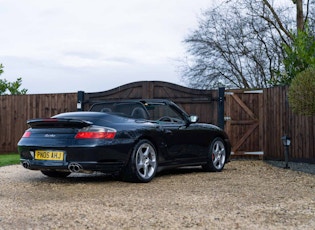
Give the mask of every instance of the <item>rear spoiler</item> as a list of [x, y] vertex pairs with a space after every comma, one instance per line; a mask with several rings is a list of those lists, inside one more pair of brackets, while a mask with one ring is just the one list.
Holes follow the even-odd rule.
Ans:
[[55, 118], [44, 118], [42, 119], [32, 119], [27, 121], [27, 123], [30, 127], [35, 128], [50, 128], [48, 127], [55, 128], [64, 128], [62, 127], [69, 128], [81, 128], [89, 126], [93, 124], [92, 122], [83, 120], [75, 119]]

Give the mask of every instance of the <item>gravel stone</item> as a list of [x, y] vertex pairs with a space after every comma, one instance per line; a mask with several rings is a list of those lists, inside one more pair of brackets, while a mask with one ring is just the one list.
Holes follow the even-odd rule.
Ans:
[[[50, 178], [43, 175], [38, 171], [27, 170], [19, 165], [0, 167], [0, 229], [128, 229], [287, 229], [315, 229], [315, 175], [308, 171], [304, 172], [300, 169], [307, 166], [298, 164], [296, 171], [294, 164], [290, 162], [290, 169], [283, 169], [284, 162], [267, 162], [259, 160], [234, 160], [227, 164], [224, 170], [219, 173], [210, 173], [204, 172], [198, 167], [183, 168], [160, 173], [149, 183], [125, 183], [102, 174], [74, 174], [67, 178], [61, 179]], [[307, 165], [310, 169], [315, 171], [315, 165]]]

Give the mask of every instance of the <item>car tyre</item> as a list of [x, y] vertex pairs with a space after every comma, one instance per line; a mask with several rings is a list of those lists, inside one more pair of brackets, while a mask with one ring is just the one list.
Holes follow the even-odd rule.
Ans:
[[66, 177], [72, 173], [70, 172], [59, 171], [53, 170], [41, 170], [41, 173], [49, 177], [59, 178], [63, 178]]
[[158, 164], [157, 159], [157, 152], [153, 144], [149, 140], [143, 139], [136, 144], [132, 150], [131, 156], [129, 162], [124, 171], [122, 175], [122, 180], [130, 182], [137, 182], [146, 183], [151, 181], [154, 177], [157, 171]]
[[226, 150], [225, 145], [222, 139], [220, 138], [215, 138], [210, 145], [208, 159], [207, 163], [203, 165], [202, 166], [205, 171], [215, 172], [219, 172], [222, 171], [225, 165], [226, 159]]

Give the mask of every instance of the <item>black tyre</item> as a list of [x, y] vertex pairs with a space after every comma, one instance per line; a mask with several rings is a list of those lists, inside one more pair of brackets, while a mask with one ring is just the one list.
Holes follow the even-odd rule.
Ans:
[[59, 171], [53, 170], [41, 170], [41, 173], [49, 177], [59, 178], [63, 178], [66, 177], [72, 173], [70, 172]]
[[218, 172], [222, 171], [225, 165], [226, 157], [226, 149], [223, 140], [220, 138], [215, 138], [210, 145], [208, 158], [209, 158], [207, 163], [206, 164], [202, 166], [205, 171]]
[[157, 159], [157, 152], [153, 144], [148, 140], [144, 139], [139, 141], [134, 147], [132, 151], [130, 160], [124, 171], [121, 178], [125, 181], [134, 182], [139, 182], [146, 183], [151, 181], [154, 177], [157, 171], [158, 164]]

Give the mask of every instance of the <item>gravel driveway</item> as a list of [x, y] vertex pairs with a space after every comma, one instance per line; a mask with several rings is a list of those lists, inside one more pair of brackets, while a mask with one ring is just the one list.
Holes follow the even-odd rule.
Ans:
[[158, 175], [152, 182], [145, 184], [138, 184], [116, 181], [109, 177], [101, 174], [83, 175], [79, 174], [63, 179], [54, 179], [46, 177], [39, 172], [26, 170], [18, 165], [0, 167], [0, 229], [168, 229], [284, 229], [315, 229], [315, 175], [298, 171], [283, 169], [262, 161], [245, 161], [237, 160], [229, 163], [221, 173], [206, 173], [197, 168], [188, 168], [170, 171]]

